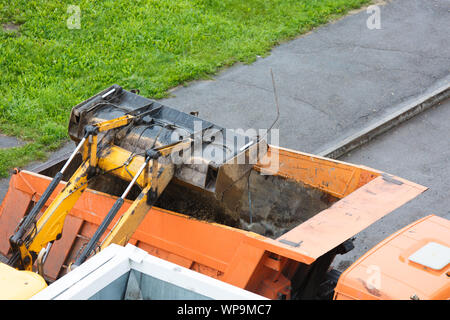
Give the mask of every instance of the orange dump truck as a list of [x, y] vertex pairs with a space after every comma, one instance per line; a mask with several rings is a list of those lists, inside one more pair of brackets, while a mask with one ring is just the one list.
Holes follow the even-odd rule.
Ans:
[[335, 289], [335, 299], [342, 300], [392, 300], [406, 299], [417, 300], [450, 300], [450, 254], [449, 250], [450, 238], [450, 221], [434, 215], [430, 215], [415, 222], [392, 235], [367, 252], [341, 275]]
[[[336, 255], [345, 253], [353, 248], [351, 239], [362, 230], [426, 190], [423, 186], [373, 169], [264, 144], [259, 141], [250, 145], [247, 138], [239, 148], [248, 159], [249, 146], [257, 145], [265, 150], [256, 164], [235, 165], [229, 161], [235, 154], [219, 163], [203, 159], [203, 165], [190, 166], [176, 165], [163, 188], [154, 174], [152, 182], [163, 189], [147, 197], [148, 209], [127, 237], [126, 241], [158, 257], [272, 299], [446, 299], [450, 297], [448, 250], [450, 246], [450, 221], [431, 215], [398, 232], [375, 247], [357, 261], [340, 276], [330, 268]], [[127, 130], [115, 129], [114, 138], [98, 144], [95, 161], [103, 175], [98, 179], [87, 180], [85, 189], [69, 209], [63, 211], [62, 230], [44, 250], [45, 264], [31, 252], [33, 269], [40, 260], [39, 271], [48, 283], [63, 276], [106, 223], [104, 232], [99, 235], [97, 247], [105, 243], [128, 216], [142, 196], [143, 190], [152, 189], [136, 172], [140, 165], [145, 168], [144, 158], [135, 149], [144, 150], [149, 143], [154, 146], [173, 146], [173, 142], [164, 140], [164, 131], [177, 127], [191, 134], [196, 132], [189, 122], [193, 116], [184, 114], [116, 86], [105, 90], [74, 108], [68, 131], [74, 141], [83, 144], [81, 126], [130, 115], [133, 110], [146, 108], [144, 122], [127, 123]], [[43, 166], [35, 172], [16, 170], [11, 178], [9, 190], [0, 208], [0, 253], [11, 258], [13, 254], [11, 239], [47, 190], [54, 176], [64, 168], [64, 175], [44, 202], [37, 215], [32, 240], [38, 230], [45, 230], [39, 223], [61, 195], [74, 185], [73, 178], [83, 165], [93, 161], [86, 151], [75, 154], [70, 165], [65, 165], [68, 156]], [[105, 223], [125, 188], [129, 191], [112, 219]], [[117, 162], [121, 155], [131, 151], [133, 157], [127, 155], [119, 168]], [[121, 93], [112, 99], [106, 94], [119, 88]], [[167, 167], [162, 166], [158, 172], [163, 176]], [[131, 181], [129, 188], [122, 181]]]

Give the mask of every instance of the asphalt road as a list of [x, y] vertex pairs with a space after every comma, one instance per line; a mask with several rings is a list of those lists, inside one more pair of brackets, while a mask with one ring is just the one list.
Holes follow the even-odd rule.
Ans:
[[386, 216], [356, 236], [355, 249], [345, 255], [336, 258], [335, 265], [342, 271], [369, 249], [391, 234], [405, 226], [427, 215], [434, 214], [450, 220], [450, 193], [449, 189], [450, 179], [450, 100], [447, 100], [438, 105], [380, 136], [369, 143], [340, 158], [339, 160], [356, 164], [361, 164], [390, 173], [430, 188], [417, 197]]
[[276, 113], [270, 69], [273, 70], [280, 105], [279, 146], [311, 153], [316, 153], [335, 141], [344, 138], [395, 111], [402, 103], [422, 94], [442, 80], [450, 81], [450, 37], [449, 0], [393, 0], [380, 5], [380, 29], [369, 29], [366, 24], [370, 15], [364, 10], [318, 28], [307, 34], [273, 48], [270, 55], [249, 65], [236, 65], [207, 81], [197, 81], [171, 91], [173, 96], [161, 102], [186, 112], [199, 111], [200, 117], [227, 128], [258, 129], [268, 128], [275, 118]]

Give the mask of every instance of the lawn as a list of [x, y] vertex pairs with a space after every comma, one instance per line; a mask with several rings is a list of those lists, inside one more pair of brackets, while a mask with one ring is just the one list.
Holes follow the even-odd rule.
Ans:
[[[7, 176], [10, 168], [24, 165], [30, 161], [45, 158], [48, 152], [57, 148], [68, 139], [67, 126], [70, 110], [75, 105], [115, 82], [127, 89], [139, 88], [142, 95], [152, 98], [161, 98], [167, 95], [167, 89], [195, 79], [206, 78], [221, 69], [238, 61], [250, 64], [258, 55], [265, 56], [274, 45], [303, 33], [370, 2], [370, 0], [159, 0], [148, 1], [102, 0], [96, 1], [10, 0], [0, 2], [0, 133], [19, 137], [27, 143], [22, 147], [0, 150], [0, 176]], [[68, 11], [69, 5], [78, 5], [81, 13], [80, 29], [68, 28], [67, 22], [74, 14]]]

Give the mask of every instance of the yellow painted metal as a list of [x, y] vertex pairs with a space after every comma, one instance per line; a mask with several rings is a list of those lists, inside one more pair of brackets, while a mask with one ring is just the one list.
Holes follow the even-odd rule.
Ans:
[[[103, 170], [108, 172], [126, 181], [131, 181], [145, 161], [144, 157], [140, 155], [134, 155], [127, 150], [117, 146], [113, 145], [104, 147], [100, 154], [98, 161], [98, 167]], [[192, 141], [190, 138], [161, 148], [156, 148], [161, 154], [161, 156], [168, 156], [173, 152], [177, 152], [183, 149], [187, 149], [191, 145]], [[136, 182], [143, 189], [148, 183], [147, 170], [144, 175], [139, 176]], [[154, 179], [152, 183], [158, 183]], [[157, 168], [161, 168], [158, 164]], [[151, 166], [155, 168], [155, 165]], [[161, 181], [161, 178], [157, 179]]]
[[[56, 197], [37, 221], [35, 229], [31, 231], [30, 238], [19, 247], [20, 255], [23, 268], [28, 271], [32, 271], [33, 262], [32, 256], [36, 257], [41, 250], [46, 247], [49, 242], [56, 240], [61, 236], [64, 223], [66, 217], [88, 185], [88, 172], [97, 168], [117, 176], [126, 181], [131, 181], [145, 162], [145, 158], [139, 155], [135, 155], [128, 151], [117, 146], [105, 146], [98, 155], [98, 136], [94, 134], [88, 138], [83, 146], [82, 154], [83, 162], [60, 193]], [[152, 159], [151, 163], [137, 179], [136, 183], [144, 188], [140, 195], [121, 218], [105, 240], [102, 247], [105, 247], [111, 243], [126, 244], [142, 221], [154, 202], [172, 179], [174, 172], [174, 164], [162, 164], [156, 159]], [[119, 118], [95, 124], [99, 132], [103, 132], [123, 126], [128, 124], [135, 117], [127, 115]], [[173, 152], [189, 147], [192, 140], [184, 140], [158, 149], [161, 156], [166, 156]], [[153, 201], [147, 201], [150, 194]], [[150, 167], [152, 172], [148, 173]], [[18, 289], [22, 290], [19, 284]]]
[[[88, 138], [83, 146], [82, 154], [83, 162], [60, 193], [56, 197], [48, 207], [36, 223], [35, 228], [30, 232], [28, 240], [22, 243], [19, 247], [19, 253], [24, 271], [18, 271], [11, 267], [5, 264], [0, 264], [0, 299], [28, 299], [41, 290], [47, 285], [44, 279], [36, 273], [32, 272], [33, 262], [32, 256], [37, 257], [39, 252], [51, 242], [58, 239], [61, 235], [64, 223], [66, 217], [86, 188], [88, 184], [88, 171], [98, 166], [99, 160], [97, 157], [98, 139], [97, 135], [93, 134]], [[98, 132], [103, 132], [126, 125], [135, 117], [127, 115], [122, 117], [93, 125], [98, 128]], [[118, 152], [111, 154], [104, 154], [107, 159], [116, 155], [121, 155], [127, 158], [119, 157], [121, 167], [131, 155], [131, 153], [121, 148]], [[146, 201], [135, 201], [134, 207], [145, 216]], [[129, 219], [130, 223], [126, 223], [127, 228], [132, 228], [137, 222], [136, 229], [143, 217], [139, 217], [139, 219]], [[130, 175], [136, 174], [133, 165], [124, 178], [131, 181]], [[103, 161], [104, 167], [100, 166], [103, 170], [108, 170], [108, 164], [113, 163], [115, 159], [112, 161]], [[121, 231], [129, 232], [130, 238], [133, 233], [129, 229], [121, 228]], [[135, 163], [146, 161], [143, 157], [139, 157]], [[148, 182], [147, 191], [151, 189], [151, 184]]]
[[111, 120], [105, 121], [95, 124], [94, 125], [97, 129], [98, 127], [99, 132], [103, 132], [123, 126], [124, 126], [130, 123], [135, 117], [131, 115], [125, 115]]
[[[97, 123], [92, 126], [97, 128], [98, 132], [105, 132], [109, 130], [115, 129], [129, 124], [134, 118], [134, 116], [129, 115], [125, 115], [118, 118]], [[98, 159], [97, 158], [98, 138], [97, 134], [92, 134], [89, 138], [84, 153], [85, 157], [87, 157], [89, 152], [90, 162], [91, 167], [96, 167]], [[89, 151], [87, 149], [89, 146]]]
[[[22, 244], [19, 248], [22, 262], [25, 270], [32, 271], [32, 261], [30, 252], [32, 252], [37, 256], [41, 249], [45, 247], [50, 242], [55, 240], [61, 235], [66, 215], [69, 213], [83, 192], [87, 187], [87, 182], [88, 170], [97, 167], [98, 161], [97, 154], [98, 138], [95, 133], [89, 137], [84, 144], [82, 153], [84, 162], [73, 175], [64, 189], [59, 194], [36, 223], [36, 230], [33, 229], [32, 240]], [[128, 124], [134, 117], [129, 115], [126, 115], [118, 118], [95, 124], [99, 132], [102, 132], [120, 127]]]
[[[32, 262], [30, 252], [32, 252], [37, 256], [41, 249], [45, 247], [49, 242], [56, 240], [61, 233], [66, 216], [87, 187], [87, 182], [88, 169], [92, 170], [93, 154], [97, 153], [97, 142], [95, 135], [93, 141], [85, 145], [83, 152], [89, 155], [71, 178], [66, 186], [57, 196], [37, 222], [35, 231], [28, 247], [25, 243], [20, 247], [21, 260], [30, 262], [24, 266], [26, 270], [32, 271]], [[105, 146], [99, 157], [94, 160], [95, 165], [102, 170], [107, 171], [126, 181], [131, 181], [145, 161], [144, 156], [135, 155], [119, 146]], [[147, 170], [137, 178], [136, 183], [143, 188], [147, 188], [158, 196], [165, 188], [173, 176], [174, 168], [172, 164], [161, 164], [156, 160], [151, 160], [152, 175], [148, 174]], [[132, 211], [122, 217], [120, 227], [113, 235], [114, 237], [108, 243], [115, 242], [117, 238], [131, 237], [151, 206], [144, 205], [145, 201], [137, 201], [134, 207], [139, 214], [134, 216]], [[159, 151], [163, 157], [173, 152], [189, 146], [191, 141], [187, 140], [178, 142], [162, 148]], [[120, 121], [112, 122], [105, 127], [111, 128], [128, 122], [128, 116]], [[142, 196], [147, 197], [147, 192]]]
[[183, 150], [189, 149], [193, 141], [192, 139], [188, 138], [187, 139], [180, 141], [167, 145], [154, 149], [157, 150], [161, 153], [162, 156], [166, 156], [178, 151]]
[[[152, 162], [153, 164], [151, 168], [151, 172], [149, 184], [151, 185], [151, 192], [155, 193], [158, 189], [159, 184], [160, 185], [158, 177], [158, 173], [160, 172], [159, 167], [158, 161], [157, 160], [153, 160]], [[173, 175], [172, 175], [169, 180], [171, 179]], [[167, 183], [169, 182], [168, 180]]]
[[110, 234], [106, 237], [101, 246], [101, 249], [104, 249], [112, 243], [118, 244], [123, 246], [127, 244], [129, 240], [132, 236], [137, 228], [145, 217], [147, 213], [152, 207], [147, 202], [148, 194], [151, 188], [148, 184], [142, 191], [138, 197], [131, 205], [128, 209], [122, 216], [115, 227], [112, 229]]
[[154, 200], [156, 200], [169, 183], [173, 176], [174, 172], [174, 167], [172, 164], [162, 165], [157, 161], [153, 160], [151, 165], [152, 173], [146, 185], [137, 198], [119, 220], [110, 233], [103, 242], [101, 248], [103, 249], [112, 243], [122, 245], [126, 245], [145, 217], [151, 208], [154, 201], [148, 202], [149, 192], [155, 192], [155, 196]]
[[[50, 241], [54, 241], [62, 231], [66, 215], [69, 213], [83, 192], [87, 187], [87, 174], [90, 167], [90, 159], [86, 159], [74, 174], [64, 189], [60, 192], [41, 217], [36, 224], [36, 230], [32, 237], [28, 249], [25, 243], [20, 247], [20, 252], [22, 261], [30, 261], [30, 263], [23, 267], [27, 270], [32, 271], [32, 264], [30, 259], [25, 257], [30, 257], [30, 251], [37, 255]], [[111, 153], [105, 154], [105, 158], [100, 157], [98, 160], [98, 166], [102, 169], [106, 171], [121, 165], [130, 157], [131, 153], [128, 151], [119, 147], [113, 146]], [[124, 176], [119, 175], [122, 179], [130, 181], [137, 172], [139, 167], [134, 165], [141, 165], [146, 160], [141, 156], [137, 156], [131, 165], [127, 168], [128, 172], [124, 169], [120, 171]], [[117, 175], [116, 171], [112, 173]]]
[[89, 143], [88, 139], [86, 139], [82, 148], [82, 157], [83, 161], [86, 161], [89, 157], [90, 152]]
[[28, 271], [19, 271], [5, 264], [0, 263], [0, 300], [23, 300], [31, 298], [34, 295], [45, 288], [47, 285], [44, 279], [36, 273]]
[[98, 137], [97, 135], [93, 135], [89, 138], [92, 139], [92, 142], [90, 142], [90, 160], [89, 160], [91, 168], [92, 167], [96, 167], [97, 165], [97, 153], [98, 141]]
[[[131, 181], [140, 168], [145, 162], [145, 158], [140, 155], [133, 155], [127, 150], [117, 146], [105, 146], [100, 153], [98, 161], [98, 167], [105, 171], [122, 179], [126, 181]], [[141, 175], [136, 182], [142, 188], [146, 186], [147, 182], [145, 178], [145, 175]]]
[[19, 251], [21, 258], [23, 269], [28, 271], [32, 271], [32, 257], [25, 244], [24, 242], [23, 244], [19, 246]]
[[62, 233], [62, 230], [66, 216], [73, 207], [83, 192], [87, 187], [87, 174], [89, 167], [89, 162], [85, 161], [77, 170], [69, 181], [64, 189], [60, 192], [41, 217], [36, 224], [36, 232], [33, 236], [31, 243], [28, 248], [28, 251], [38, 254], [42, 248], [46, 246], [51, 241], [57, 239], [58, 235]]
[[[152, 206], [154, 201], [148, 201], [149, 193], [154, 195], [154, 200], [156, 200], [171, 180], [174, 174], [174, 165], [170, 163], [168, 164], [163, 164], [155, 159], [150, 162], [149, 167], [152, 170], [150, 175], [147, 167], [137, 180], [144, 188], [138, 197], [129, 208], [122, 216], [103, 242], [101, 248], [103, 249], [112, 243], [123, 245], [127, 243], [139, 226]], [[104, 170], [110, 170], [116, 167], [125, 160], [129, 159], [130, 153], [122, 148], [113, 145], [109, 150], [105, 151], [108, 155], [107, 157], [101, 157], [99, 161], [99, 166]], [[133, 177], [145, 161], [143, 156], [136, 156], [127, 168], [128, 172], [123, 168], [112, 171], [112, 173], [126, 180], [130, 179], [130, 172]], [[171, 153], [190, 146], [191, 140], [184, 140], [159, 149], [161, 156], [166, 156]]]

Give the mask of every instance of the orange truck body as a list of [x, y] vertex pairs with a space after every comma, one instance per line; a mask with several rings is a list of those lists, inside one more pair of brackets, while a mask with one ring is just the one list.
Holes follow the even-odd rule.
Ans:
[[335, 289], [334, 298], [338, 300], [414, 300], [418, 299], [429, 300], [450, 300], [450, 264], [445, 265], [439, 270], [410, 259], [413, 254], [430, 243], [437, 243], [447, 248], [447, 258], [449, 258], [448, 252], [450, 245], [450, 221], [434, 215], [430, 215], [419, 220], [402, 229], [381, 242], [361, 257], [341, 275]]
[[[270, 146], [269, 153], [278, 153], [280, 165], [276, 175], [299, 182], [311, 188], [320, 190], [339, 199], [329, 207], [275, 239], [270, 238], [251, 232], [215, 223], [198, 220], [183, 214], [154, 207], [148, 213], [145, 219], [133, 236], [130, 243], [145, 250], [153, 255], [272, 299], [292, 298], [293, 287], [307, 288], [325, 256], [329, 261], [323, 264], [328, 268], [339, 246], [376, 221], [426, 190], [423, 186], [370, 168], [346, 163], [296, 151]], [[117, 198], [104, 193], [87, 189], [66, 218], [61, 239], [55, 242], [44, 267], [46, 278], [52, 282], [66, 273], [68, 265], [80, 251], [80, 247], [91, 237]], [[50, 181], [50, 177], [27, 171], [17, 171], [11, 178], [8, 192], [0, 208], [0, 253], [7, 256], [9, 247], [8, 240], [27, 211], [40, 197]], [[364, 264], [358, 263], [347, 271], [340, 282], [335, 298], [380, 298], [368, 294], [357, 279], [359, 270]], [[421, 273], [412, 267], [410, 275], [420, 277], [426, 286], [433, 272]], [[424, 297], [442, 297], [437, 293], [425, 286], [418, 294]], [[385, 257], [376, 256], [376, 247], [368, 253], [370, 259], [390, 260], [389, 252]], [[126, 202], [112, 224], [126, 211], [131, 202]], [[47, 207], [65, 184], [61, 183], [48, 202]], [[448, 228], [446, 233], [435, 235], [448, 242]], [[393, 242], [388, 242], [390, 251], [399, 251]], [[399, 293], [390, 298], [404, 297], [399, 292], [405, 288], [398, 284]], [[407, 247], [407, 239], [394, 239]], [[262, 170], [265, 166], [256, 164], [254, 170]], [[401, 272], [390, 274], [401, 278]], [[401, 271], [403, 265], [397, 261]]]

